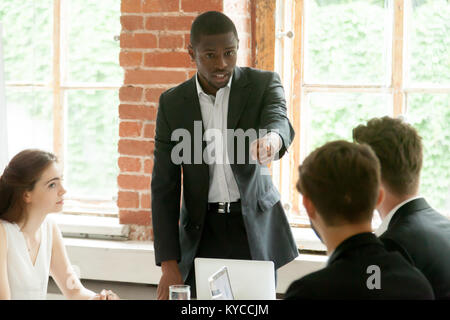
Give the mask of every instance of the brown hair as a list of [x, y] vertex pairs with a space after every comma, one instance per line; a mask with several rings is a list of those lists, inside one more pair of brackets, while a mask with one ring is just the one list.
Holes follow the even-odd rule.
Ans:
[[298, 191], [310, 199], [327, 225], [334, 226], [346, 223], [358, 223], [370, 221], [379, 195], [380, 175], [380, 164], [374, 152], [366, 145], [359, 145], [345, 141], [334, 141], [326, 144], [312, 152], [299, 167], [299, 179], [297, 185]]
[[379, 159], [381, 166], [381, 172], [382, 180], [387, 186], [390, 191], [399, 196], [414, 194], [417, 190], [419, 183], [423, 159], [422, 146], [422, 139], [414, 128], [400, 119], [396, 119], [386, 116], [381, 118], [375, 118], [368, 121], [366, 125], [360, 125], [353, 129], [353, 138], [355, 142], [369, 144], [374, 151]]
[[26, 221], [28, 217], [25, 217], [23, 196], [24, 192], [33, 190], [36, 182], [37, 182], [46, 168], [53, 162], [57, 161], [56, 156], [51, 153], [35, 149], [27, 149], [17, 154], [6, 167], [0, 179], [0, 218], [7, 221], [12, 222]]

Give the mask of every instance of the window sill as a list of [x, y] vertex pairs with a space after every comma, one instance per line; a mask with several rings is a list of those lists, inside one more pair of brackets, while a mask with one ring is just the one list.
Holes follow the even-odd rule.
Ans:
[[[89, 216], [65, 214], [49, 214], [58, 225], [64, 237], [73, 238], [84, 238], [110, 240], [128, 240], [129, 230], [129, 226], [120, 224], [118, 218]], [[311, 228], [307, 228], [291, 227], [292, 232], [296, 243], [300, 251], [309, 251], [326, 252], [326, 248], [322, 242], [320, 241]]]
[[305, 251], [314, 251], [321, 252], [325, 254], [327, 250], [325, 245], [319, 239], [311, 228], [305, 228], [291, 227], [294, 239], [300, 252]]
[[103, 217], [67, 214], [50, 214], [51, 218], [56, 222], [64, 237], [87, 238], [101, 239], [122, 240], [127, 240], [129, 235], [129, 226], [120, 224], [118, 217]]

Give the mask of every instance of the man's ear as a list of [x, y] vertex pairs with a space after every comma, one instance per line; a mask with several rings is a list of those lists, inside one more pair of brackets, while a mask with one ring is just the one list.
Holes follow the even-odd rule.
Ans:
[[195, 62], [195, 51], [191, 44], [189, 44], [188, 47], [188, 52], [191, 58], [191, 61], [194, 62]]
[[380, 186], [379, 193], [376, 205], [376, 208], [378, 208], [383, 201], [385, 196], [385, 192], [384, 188]]
[[306, 196], [304, 194], [302, 202], [307, 212], [308, 216], [311, 220], [315, 220], [317, 215], [315, 207], [311, 200]]

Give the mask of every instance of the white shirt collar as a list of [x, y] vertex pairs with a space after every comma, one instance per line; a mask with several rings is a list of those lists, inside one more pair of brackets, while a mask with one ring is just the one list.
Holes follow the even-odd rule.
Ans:
[[374, 231], [375, 235], [379, 237], [380, 236], [387, 230], [390, 222], [393, 216], [398, 209], [407, 203], [416, 199], [421, 198], [423, 197], [421, 196], [414, 196], [402, 202], [392, 209], [388, 214], [388, 215], [383, 218], [381, 223], [379, 227]]
[[[205, 92], [204, 92], [202, 87], [199, 82], [198, 77], [198, 73], [196, 73], [196, 83], [197, 91], [198, 95], [203, 94], [208, 96], [209, 95]], [[233, 78], [233, 72], [226, 86], [220, 89], [222, 89], [226, 87], [230, 88], [231, 87], [231, 83]]]

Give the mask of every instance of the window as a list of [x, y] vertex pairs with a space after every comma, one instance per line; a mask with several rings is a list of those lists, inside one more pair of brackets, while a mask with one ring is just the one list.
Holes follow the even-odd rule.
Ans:
[[116, 180], [118, 172], [117, 159], [119, 89], [123, 79], [123, 72], [118, 62], [120, 48], [115, 36], [120, 34], [120, 0], [32, 0], [26, 1], [2, 0], [0, 4], [0, 21], [3, 25], [5, 79], [6, 87], [8, 159], [25, 148], [38, 148], [54, 152], [59, 158], [64, 171], [65, 186], [67, 190], [64, 211], [74, 213], [93, 213], [113, 216], [118, 215], [115, 200], [117, 192]]
[[[274, 181], [282, 191], [283, 201], [290, 210], [290, 216], [296, 225], [308, 225], [301, 203], [301, 197], [295, 190], [299, 165], [312, 150], [328, 141], [339, 139], [352, 140], [352, 128], [372, 118], [386, 115], [403, 116], [419, 131], [424, 143], [424, 165], [421, 178], [420, 194], [425, 196], [432, 206], [450, 217], [450, 132], [448, 128], [450, 116], [450, 2], [446, 0], [291, 0], [277, 1], [276, 18], [275, 69], [283, 77], [288, 104], [288, 112], [297, 134], [288, 158], [274, 168]], [[289, 37], [289, 31], [293, 32], [294, 37]]]

